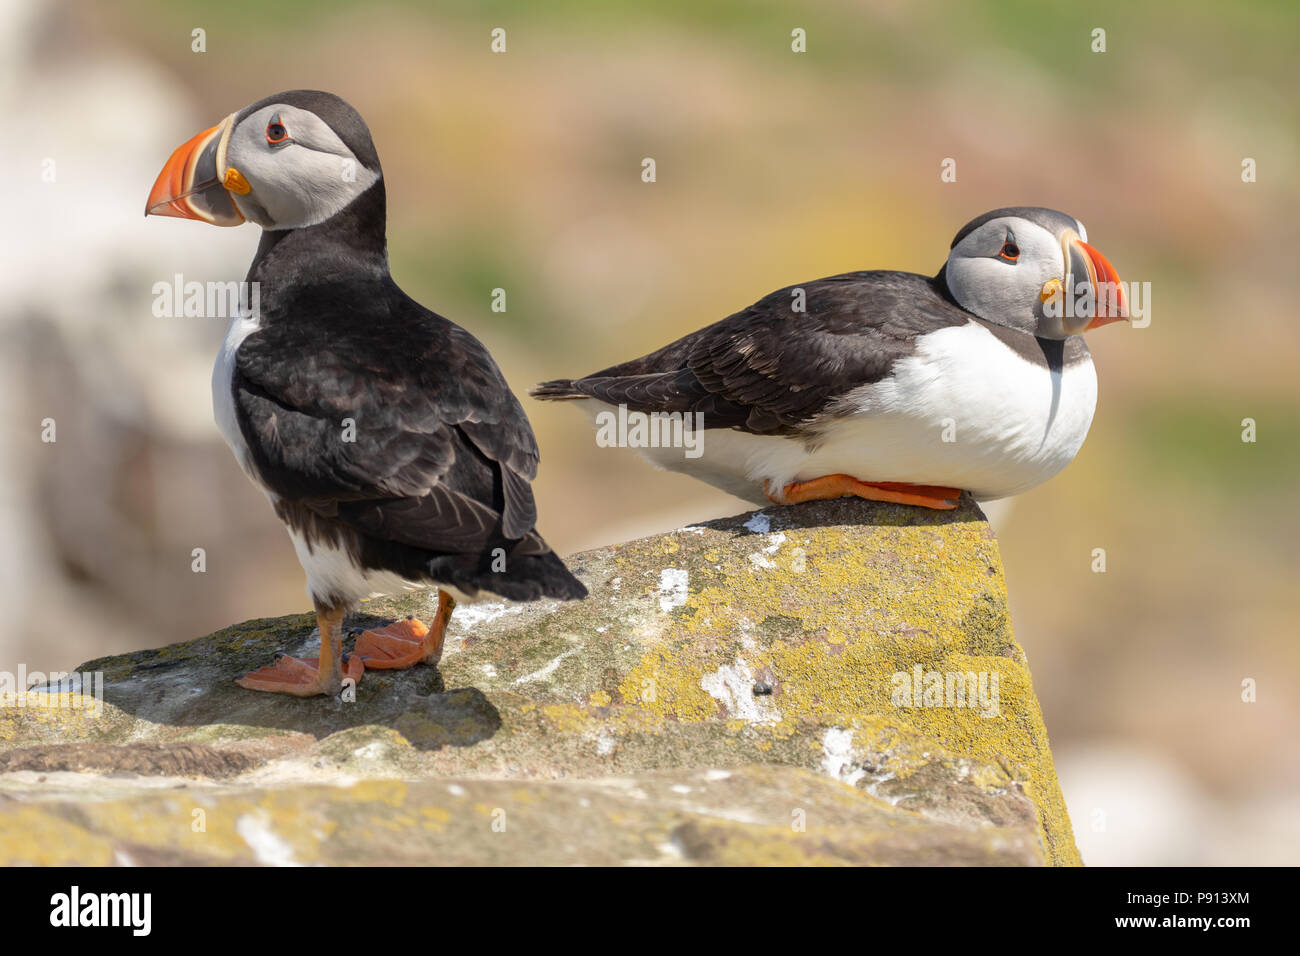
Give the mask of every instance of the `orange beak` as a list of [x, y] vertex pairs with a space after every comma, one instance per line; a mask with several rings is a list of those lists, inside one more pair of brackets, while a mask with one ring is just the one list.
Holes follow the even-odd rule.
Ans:
[[1085, 329], [1089, 330], [1129, 318], [1125, 290], [1117, 272], [1110, 262], [1096, 249], [1079, 239], [1078, 244], [1084, 252], [1091, 267], [1092, 278], [1096, 295], [1096, 311], [1093, 319]]
[[222, 182], [218, 169], [219, 153], [224, 151], [225, 140], [233, 120], [233, 115], [218, 125], [200, 133], [174, 151], [157, 178], [148, 197], [145, 214], [193, 219], [221, 226], [236, 226], [245, 221]]
[[1081, 282], [1085, 277], [1091, 287], [1094, 305], [1090, 314], [1078, 314], [1067, 316], [1064, 320], [1067, 333], [1076, 334], [1129, 318], [1125, 289], [1115, 268], [1099, 251], [1082, 240], [1070, 230], [1061, 239], [1070, 284]]

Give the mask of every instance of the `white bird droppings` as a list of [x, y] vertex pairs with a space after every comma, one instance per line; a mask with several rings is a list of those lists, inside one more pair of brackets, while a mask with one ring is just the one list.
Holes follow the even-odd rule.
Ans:
[[259, 863], [272, 866], [300, 866], [294, 859], [292, 847], [271, 829], [269, 817], [263, 813], [248, 813], [239, 817], [236, 823], [236, 831], [250, 848]]
[[785, 534], [779, 532], [770, 535], [768, 539], [770, 544], [759, 552], [755, 552], [749, 556], [750, 562], [759, 568], [770, 569], [777, 567], [776, 562], [770, 557], [778, 551], [786, 539]]
[[476, 604], [464, 604], [457, 607], [455, 618], [459, 630], [470, 630], [479, 624], [487, 622], [507, 614], [518, 613], [523, 609], [523, 605], [512, 605], [501, 602], [485, 602]]
[[749, 665], [742, 659], [737, 659], [734, 664], [721, 666], [717, 671], [702, 678], [700, 682], [702, 688], [722, 703], [729, 716], [757, 724], [767, 724], [779, 722], [782, 716], [769, 696], [754, 696], [753, 689], [755, 678]]
[[821, 767], [829, 775], [853, 786], [865, 775], [865, 771], [855, 765], [855, 754], [853, 748], [853, 734], [850, 729], [840, 728], [829, 728], [823, 736], [822, 743], [824, 754]]
[[688, 597], [689, 573], [686, 569], [669, 568], [660, 572], [659, 585], [659, 603], [662, 611], [667, 612], [686, 603]]
[[564, 660], [581, 650], [581, 644], [561, 654], [540, 669], [516, 679], [513, 683], [517, 685], [526, 683], [546, 677], [553, 673]]

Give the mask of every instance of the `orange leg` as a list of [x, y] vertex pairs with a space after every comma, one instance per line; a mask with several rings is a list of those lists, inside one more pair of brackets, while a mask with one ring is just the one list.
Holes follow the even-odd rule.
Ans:
[[411, 667], [421, 662], [435, 664], [440, 660], [446, 628], [456, 602], [447, 592], [439, 590], [439, 604], [431, 629], [415, 618], [407, 618], [378, 629], [365, 631], [357, 640], [355, 653], [363, 662], [366, 669], [402, 669]]
[[850, 496], [872, 500], [919, 506], [939, 510], [950, 510], [956, 508], [962, 490], [948, 487], [889, 482], [864, 482], [844, 474], [835, 474], [790, 484], [775, 494], [765, 481], [764, 490], [769, 499], [778, 504], [788, 504]]
[[342, 688], [344, 679], [349, 677], [356, 685], [365, 671], [357, 655], [345, 657], [341, 650], [344, 610], [317, 604], [316, 608], [321, 643], [320, 658], [297, 658], [281, 655], [272, 666], [259, 669], [239, 679], [237, 683], [246, 689], [283, 693], [304, 697], [323, 694], [336, 695]]

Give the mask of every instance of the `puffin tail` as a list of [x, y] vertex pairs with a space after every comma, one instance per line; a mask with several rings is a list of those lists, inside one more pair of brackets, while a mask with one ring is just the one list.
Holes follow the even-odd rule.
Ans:
[[527, 587], [536, 586], [539, 596], [565, 600], [581, 600], [588, 596], [588, 589], [568, 568], [564, 562], [553, 551], [540, 555], [532, 555], [513, 558], [517, 562], [522, 562], [521, 577], [526, 577]]
[[570, 379], [559, 379], [540, 383], [529, 390], [529, 395], [540, 400], [557, 401], [581, 399], [589, 397], [575, 387], [575, 381]]
[[467, 567], [463, 556], [444, 555], [430, 560], [426, 569], [432, 581], [453, 585], [472, 597], [482, 590], [509, 600], [530, 601], [545, 598], [564, 600], [579, 600], [588, 596], [588, 590], [552, 550], [539, 554], [509, 555], [505, 569], [493, 570], [489, 564], [478, 563], [473, 567]]

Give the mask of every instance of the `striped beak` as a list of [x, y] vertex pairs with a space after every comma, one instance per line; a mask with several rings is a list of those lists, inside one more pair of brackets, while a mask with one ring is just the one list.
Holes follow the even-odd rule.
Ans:
[[236, 114], [231, 114], [221, 124], [200, 133], [174, 151], [157, 178], [148, 197], [145, 214], [193, 219], [220, 226], [236, 226], [245, 222], [223, 181], [225, 151]]
[[[1129, 318], [1126, 294], [1117, 271], [1099, 251], [1085, 242], [1073, 231], [1067, 230], [1062, 237], [1062, 252], [1067, 267], [1066, 288], [1074, 294], [1076, 303], [1071, 316], [1068, 312], [1063, 319], [1066, 333], [1077, 334], [1108, 324]], [[1092, 307], [1078, 301], [1085, 282], [1091, 291]]]

